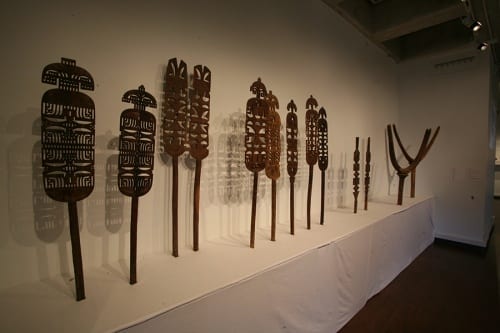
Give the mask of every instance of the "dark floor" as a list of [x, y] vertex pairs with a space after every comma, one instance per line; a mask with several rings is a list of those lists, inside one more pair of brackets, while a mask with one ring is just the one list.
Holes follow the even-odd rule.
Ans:
[[388, 332], [406, 333], [415, 332], [421, 333], [434, 332], [446, 333], [451, 332], [500, 332], [500, 319], [497, 268], [497, 248], [500, 248], [500, 225], [497, 218], [497, 224], [487, 249], [462, 246], [447, 241], [437, 241], [427, 249], [385, 289], [368, 301], [366, 306], [339, 332], [343, 333], [360, 332], [366, 333], [375, 332], [379, 333]]

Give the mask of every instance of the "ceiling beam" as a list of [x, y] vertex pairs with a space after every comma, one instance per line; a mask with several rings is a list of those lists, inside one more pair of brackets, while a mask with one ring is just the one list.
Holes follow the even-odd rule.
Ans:
[[464, 6], [457, 0], [457, 3], [447, 7], [431, 12], [413, 17], [410, 19], [383, 29], [378, 30], [373, 33], [373, 39], [377, 41], [382, 42], [397, 38], [414, 32], [458, 18], [463, 16], [466, 14]]

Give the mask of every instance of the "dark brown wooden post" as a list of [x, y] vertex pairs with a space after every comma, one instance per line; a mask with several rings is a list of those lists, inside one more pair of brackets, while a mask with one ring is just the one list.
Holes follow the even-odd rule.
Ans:
[[317, 163], [318, 157], [318, 113], [315, 109], [318, 105], [317, 101], [311, 95], [306, 102], [306, 160], [309, 167], [308, 198], [307, 196], [307, 229], [311, 229], [311, 199], [312, 195], [313, 175], [313, 166]]
[[288, 113], [286, 120], [286, 129], [287, 151], [287, 171], [289, 176], [290, 182], [290, 232], [293, 236], [294, 232], [294, 186], [295, 178], [298, 168], [298, 148], [297, 139], [298, 131], [297, 108], [293, 100], [291, 100], [287, 106]]

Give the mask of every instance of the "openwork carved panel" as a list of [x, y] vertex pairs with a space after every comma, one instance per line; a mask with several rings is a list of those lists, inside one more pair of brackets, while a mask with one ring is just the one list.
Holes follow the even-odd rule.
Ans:
[[325, 171], [328, 166], [328, 126], [326, 116], [326, 112], [324, 108], [320, 108], [319, 112], [318, 127], [318, 163], [320, 171]]
[[187, 80], [187, 65], [181, 60], [179, 64], [176, 58], [173, 58], [168, 61], [165, 83], [165, 108], [162, 127], [163, 131], [163, 143], [165, 152], [172, 156], [179, 156], [186, 150], [187, 140], [188, 85]]
[[138, 197], [144, 195], [150, 190], [153, 180], [156, 122], [155, 116], [144, 109], [148, 107], [156, 108], [157, 104], [155, 98], [145, 90], [144, 86], [141, 85], [137, 90], [131, 90], [126, 92], [121, 101], [135, 104], [134, 108], [123, 111], [120, 118], [119, 162], [118, 183], [119, 188], [122, 193], [128, 196]]
[[250, 98], [247, 103], [246, 111], [245, 134], [245, 164], [248, 170], [254, 172], [258, 172], [264, 169], [266, 164], [266, 134], [267, 118], [269, 111], [269, 106], [266, 100], [267, 94], [266, 86], [259, 79], [252, 84], [250, 90], [256, 97]]
[[194, 69], [193, 89], [191, 91], [191, 96], [190, 100], [191, 104], [189, 121], [190, 119], [189, 139], [190, 153], [192, 157], [198, 160], [204, 159], [208, 155], [209, 135], [208, 131], [209, 127], [210, 105], [210, 96], [211, 74], [210, 70], [208, 68], [198, 64]]
[[292, 99], [287, 106], [288, 113], [286, 120], [286, 129], [287, 151], [287, 169], [289, 177], [293, 177], [296, 175], [298, 168], [298, 130], [297, 107]]
[[317, 163], [318, 155], [318, 113], [315, 109], [318, 105], [317, 101], [312, 96], [307, 100], [306, 105], [306, 160], [309, 165], [313, 165]]
[[273, 180], [277, 180], [280, 176], [280, 153], [281, 151], [280, 134], [281, 121], [278, 112], [275, 110], [279, 108], [279, 102], [275, 95], [272, 94], [271, 90], [266, 98], [269, 106], [269, 110], [266, 127], [266, 162], [265, 169], [267, 177]]
[[42, 82], [54, 85], [58, 84], [58, 88], [49, 90], [43, 95], [41, 106], [42, 130], [42, 159], [44, 188], [48, 196], [55, 200], [63, 202], [74, 202], [84, 199], [92, 192], [94, 185], [94, 156], [95, 134], [95, 108], [93, 100], [78, 90], [94, 90], [94, 82], [90, 74], [83, 68], [76, 66], [76, 60], [62, 58], [61, 62], [48, 65], [43, 69]]

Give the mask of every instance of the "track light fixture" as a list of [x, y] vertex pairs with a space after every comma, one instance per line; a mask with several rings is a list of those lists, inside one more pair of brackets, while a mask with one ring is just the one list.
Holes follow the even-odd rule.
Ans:
[[468, 16], [463, 16], [461, 19], [463, 25], [468, 28], [472, 30], [474, 32], [476, 32], [480, 30], [482, 26], [482, 24], [481, 22], [474, 19], [473, 19], [471, 15], [466, 15]]
[[486, 51], [488, 49], [489, 45], [487, 42], [481, 42], [477, 47], [478, 50], [482, 51]]

